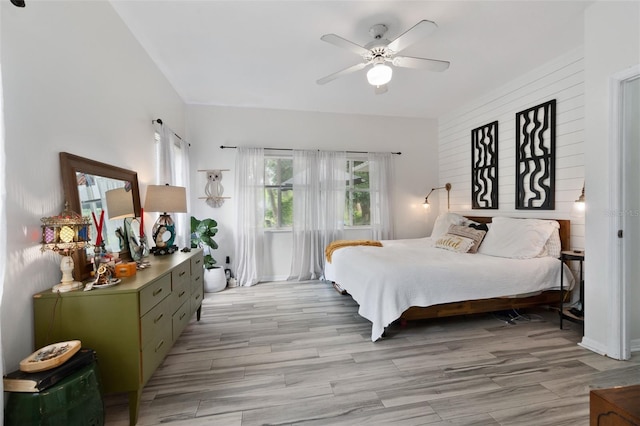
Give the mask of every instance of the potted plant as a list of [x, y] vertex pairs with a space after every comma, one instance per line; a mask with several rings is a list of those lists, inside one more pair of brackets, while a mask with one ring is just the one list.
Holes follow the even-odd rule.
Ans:
[[217, 249], [218, 245], [213, 238], [217, 233], [217, 222], [212, 219], [207, 219], [199, 220], [192, 216], [191, 219], [191, 248], [202, 248], [204, 251], [204, 288], [205, 292], [217, 292], [223, 290], [226, 286], [226, 276], [223, 268], [216, 266], [216, 261], [212, 255], [212, 250]]

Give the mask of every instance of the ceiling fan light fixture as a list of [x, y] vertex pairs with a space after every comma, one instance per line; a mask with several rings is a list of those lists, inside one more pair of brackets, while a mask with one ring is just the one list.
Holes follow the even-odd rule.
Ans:
[[391, 80], [392, 76], [392, 68], [385, 64], [381, 63], [374, 65], [367, 73], [367, 79], [369, 84], [376, 87], [385, 85]]

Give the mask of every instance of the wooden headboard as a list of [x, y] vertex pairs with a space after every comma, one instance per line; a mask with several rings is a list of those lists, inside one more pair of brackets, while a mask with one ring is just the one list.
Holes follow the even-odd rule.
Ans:
[[[560, 227], [559, 232], [561, 243], [562, 250], [570, 250], [571, 247], [570, 242], [570, 220], [562, 219], [552, 219], [557, 221]], [[492, 223], [492, 217], [472, 216], [465, 216], [465, 217], [476, 222], [483, 223]]]

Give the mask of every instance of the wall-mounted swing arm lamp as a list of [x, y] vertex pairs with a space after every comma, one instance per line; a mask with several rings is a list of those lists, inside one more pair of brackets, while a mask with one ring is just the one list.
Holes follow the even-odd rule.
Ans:
[[442, 189], [446, 189], [447, 191], [447, 207], [449, 211], [450, 209], [450, 193], [451, 187], [452, 187], [450, 183], [446, 183], [443, 187], [432, 188], [425, 198], [423, 205], [424, 208], [427, 209], [431, 206], [428, 200], [429, 197], [434, 191]]
[[584, 210], [585, 208], [585, 187], [583, 183], [583, 186], [581, 194], [575, 201], [575, 203], [578, 209], [580, 210]]

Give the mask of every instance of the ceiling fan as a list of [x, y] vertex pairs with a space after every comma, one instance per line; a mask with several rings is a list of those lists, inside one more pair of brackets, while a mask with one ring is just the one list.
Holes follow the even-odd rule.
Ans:
[[418, 68], [441, 72], [449, 68], [451, 62], [440, 60], [396, 55], [419, 40], [431, 34], [438, 28], [434, 22], [427, 20], [423, 20], [392, 41], [383, 38], [388, 28], [383, 24], [377, 24], [371, 27], [369, 33], [375, 39], [363, 47], [335, 34], [326, 34], [321, 37], [323, 41], [349, 50], [361, 56], [364, 61], [317, 80], [317, 84], [323, 85], [333, 80], [372, 65], [367, 74], [368, 83], [375, 86], [375, 93], [379, 94], [387, 92], [387, 84], [391, 79], [393, 70], [388, 63], [396, 67]]

